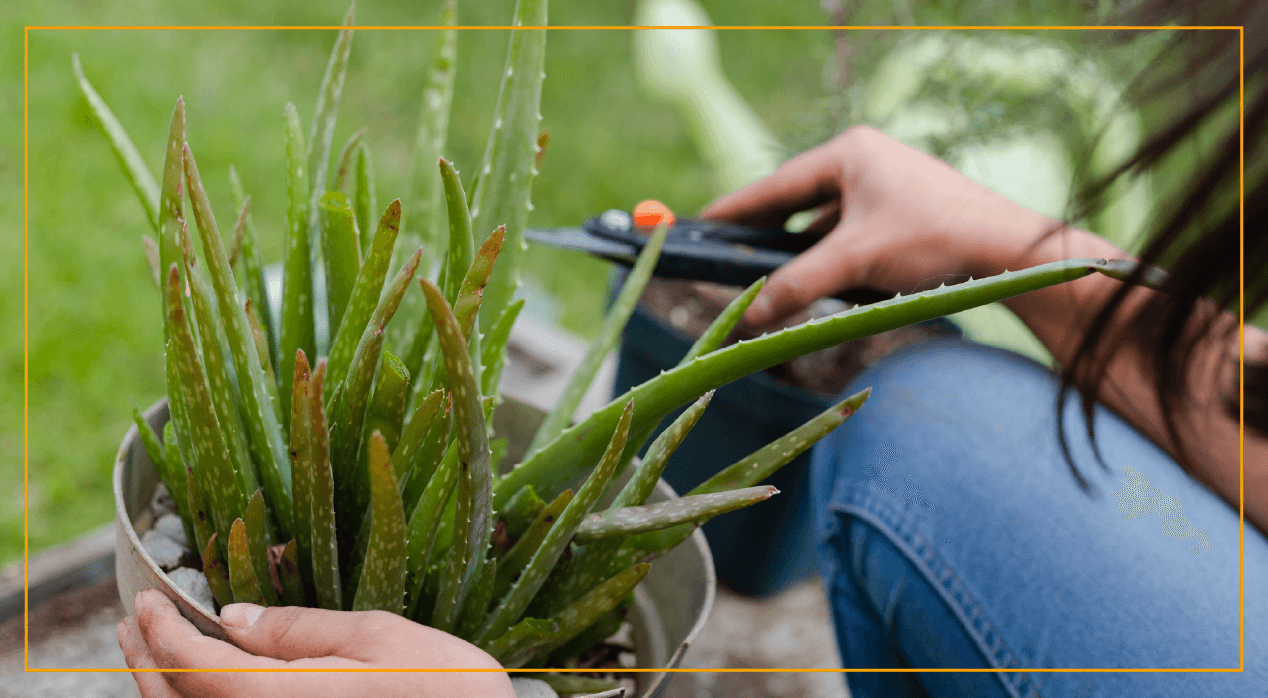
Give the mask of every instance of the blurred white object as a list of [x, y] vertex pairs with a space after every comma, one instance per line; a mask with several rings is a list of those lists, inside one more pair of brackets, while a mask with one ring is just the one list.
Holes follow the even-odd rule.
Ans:
[[[633, 32], [636, 75], [641, 85], [652, 95], [675, 102], [690, 123], [697, 146], [713, 167], [721, 192], [733, 191], [774, 171], [784, 156], [784, 149], [728, 81], [721, 67], [715, 36], [711, 30], [665, 29]], [[710, 18], [693, 0], [639, 0], [635, 23], [644, 26], [709, 26]]]

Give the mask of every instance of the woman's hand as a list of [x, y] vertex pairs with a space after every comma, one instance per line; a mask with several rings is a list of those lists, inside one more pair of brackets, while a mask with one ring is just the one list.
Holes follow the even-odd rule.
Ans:
[[942, 161], [893, 140], [869, 126], [850, 129], [825, 144], [791, 159], [768, 177], [715, 201], [702, 213], [702, 217], [761, 227], [782, 227], [791, 214], [818, 207], [818, 215], [808, 232], [828, 232], [819, 243], [774, 273], [744, 317], [745, 323], [758, 328], [790, 315], [818, 299], [846, 289], [868, 288], [891, 293], [906, 293], [989, 275], [1068, 257], [1123, 257], [1113, 245], [1091, 234], [1069, 229], [1055, 236], [1079, 251], [1065, 255], [1060, 248], [1035, 256], [1029, 246], [1055, 227], [1057, 222], [1022, 207], [972, 181]]
[[[284, 669], [289, 671], [133, 673], [143, 698], [257, 698], [288, 697], [317, 698], [349, 696], [447, 698], [515, 698], [508, 676], [491, 656], [463, 640], [386, 612], [341, 612], [295, 607], [264, 608], [250, 604], [232, 604], [222, 609], [221, 624], [234, 645], [201, 635], [160, 591], [146, 590], [136, 596], [135, 613], [118, 625], [118, 638], [130, 669]], [[382, 669], [386, 668], [451, 668], [500, 670], [479, 672], [310, 672], [294, 670], [317, 669]]]

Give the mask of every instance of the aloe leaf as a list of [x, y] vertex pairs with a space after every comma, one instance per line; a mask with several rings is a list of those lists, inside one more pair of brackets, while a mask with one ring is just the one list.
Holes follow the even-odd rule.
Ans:
[[546, 645], [558, 630], [558, 624], [552, 620], [528, 618], [523, 620], [493, 641], [484, 649], [506, 668], [517, 668], [533, 656], [536, 650]]
[[[183, 148], [185, 132], [185, 114], [183, 98], [178, 97], [170, 124], [163, 169], [160, 201], [158, 234], [160, 270], [161, 274], [166, 274], [168, 269], [181, 261], [180, 239], [184, 216], [184, 159]], [[169, 310], [167, 306], [167, 293], [160, 293], [162, 300], [164, 338], [169, 339]], [[174, 406], [174, 416], [180, 418], [181, 405], [177, 402]], [[182, 430], [183, 423], [177, 422], [178, 433], [183, 437], [188, 433]]]
[[485, 394], [496, 394], [496, 389], [499, 384], [501, 374], [506, 362], [506, 349], [514, 323], [523, 307], [526, 299], [520, 298], [507, 307], [491, 330], [484, 338], [482, 362], [484, 369], [482, 375], [482, 388]]
[[402, 491], [406, 490], [404, 477], [411, 470], [432, 425], [441, 411], [445, 394], [444, 390], [436, 390], [431, 393], [416, 407], [392, 453], [392, 460], [394, 472], [402, 486]]
[[405, 585], [406, 553], [406, 530], [405, 517], [396, 480], [392, 470], [388, 449], [379, 432], [373, 432], [369, 440], [369, 472], [371, 495], [372, 526], [369, 545], [352, 609], [354, 611], [383, 610], [401, 615]]
[[399, 228], [401, 216], [401, 205], [399, 200], [394, 200], [387, 208], [380, 221], [369, 252], [364, 258], [338, 330], [331, 341], [330, 346], [326, 391], [325, 396], [327, 411], [332, 407], [331, 399], [334, 389], [347, 378], [348, 370], [363, 333], [379, 301]]
[[156, 470], [164, 482], [170, 486], [172, 480], [165, 451], [160, 444], [159, 436], [144, 417], [134, 399], [133, 404], [133, 419], [144, 448]]
[[345, 81], [353, 34], [354, 4], [348, 8], [329, 58], [322, 80], [307, 141], [306, 155], [309, 190], [304, 193], [309, 197], [308, 205], [309, 217], [307, 222], [310, 239], [320, 230], [318, 201], [327, 190], [326, 184], [332, 144], [340, 100]]
[[[280, 362], [277, 329], [272, 315], [258, 239], [251, 214], [248, 208], [245, 218], [243, 248], [244, 275], [247, 296], [254, 301], [258, 323], [267, 341], [269, 359], [267, 363], [272, 367], [280, 366]], [[235, 207], [246, 208], [249, 200], [233, 165], [228, 169], [232, 196]]]
[[[208, 270], [216, 296], [230, 353], [239, 382], [239, 390], [251, 455], [258, 468], [259, 479], [265, 491], [283, 539], [291, 537], [290, 472], [284, 436], [276, 420], [277, 411], [272, 404], [243, 306], [239, 303], [237, 288], [227, 262], [227, 256], [191, 152], [186, 143], [184, 150], [189, 193], [202, 243]], [[286, 369], [293, 370], [289, 362]]]
[[[685, 498], [696, 495], [706, 495], [753, 487], [773, 474], [839, 426], [862, 406], [870, 395], [870, 387], [848, 397], [787, 434], [719, 472], [689, 492]], [[696, 526], [692, 524], [680, 524], [675, 526], [632, 536], [623, 543], [624, 547], [656, 554], [673, 547], [689, 536]]]
[[282, 423], [281, 409], [282, 405], [278, 391], [278, 385], [270, 355], [271, 345], [266, 335], [267, 331], [261, 324], [260, 320], [255, 311], [256, 306], [252, 303], [252, 299], [248, 297], [244, 302], [243, 308], [259, 360], [264, 390], [274, 411], [277, 425]]
[[552, 496], [584, 473], [586, 466], [602, 448], [606, 434], [618, 420], [620, 407], [631, 398], [640, 404], [640, 418], [632, 425], [638, 430], [656, 422], [673, 409], [735, 379], [809, 353], [888, 330], [939, 317], [1086, 276], [1105, 264], [1102, 260], [1083, 259], [1058, 262], [893, 299], [851, 309], [829, 317], [722, 348], [662, 374], [628, 391], [532, 454], [514, 470], [499, 480], [493, 503], [496, 508], [523, 485], [533, 482], [543, 497]]
[[344, 194], [336, 191], [331, 191], [322, 196], [319, 202], [323, 235], [322, 240], [324, 254], [329, 326], [331, 334], [335, 334], [351, 295], [360, 267], [360, 250], [353, 213]]
[[468, 638], [478, 630], [492, 599], [494, 581], [498, 564], [497, 559], [490, 559], [484, 565], [478, 578], [468, 594], [466, 601], [458, 623], [456, 635], [461, 638]]
[[[509, 305], [520, 282], [520, 271], [525, 243], [524, 233], [531, 204], [531, 186], [537, 171], [534, 163], [538, 147], [537, 140], [541, 118], [540, 107], [546, 36], [546, 29], [523, 29], [512, 32], [491, 132], [479, 170], [479, 181], [474, 186], [471, 210], [474, 230], [489, 230], [498, 225], [505, 225], [507, 232], [505, 248], [486, 290], [484, 304], [486, 311], [480, 318], [480, 332], [487, 334], [504, 308]], [[517, 0], [514, 24], [521, 27], [547, 25], [547, 0]]]
[[590, 511], [609, 482], [622, 455], [633, 418], [633, 401], [626, 404], [602, 459], [553, 526], [523, 573], [516, 581], [499, 606], [490, 616], [474, 643], [480, 645], [498, 636], [522, 614], [542, 586], [581, 522]]
[[142, 239], [147, 265], [151, 273], [156, 288], [161, 290], [162, 286], [161, 277], [158, 244], [149, 235], [143, 235]]
[[403, 427], [406, 400], [408, 396], [410, 376], [402, 363], [389, 351], [384, 349], [382, 353], [382, 364], [375, 379], [373, 396], [367, 409], [364, 430], [368, 432], [380, 431], [390, 453], [395, 450], [400, 440]]
[[232, 520], [241, 515], [246, 503], [230, 462], [222, 430], [218, 421], [202, 363], [197, 351], [181, 300], [180, 276], [174, 263], [169, 271], [167, 289], [169, 316], [172, 339], [169, 349], [177, 357], [178, 383], [168, 389], [183, 391], [189, 410], [187, 414], [190, 425], [190, 444], [197, 476], [205, 492], [215, 531], [224, 533], [226, 540]]
[[145, 211], [150, 224], [156, 232], [160, 230], [159, 215], [160, 188], [122, 125], [85, 76], [77, 53], [72, 53], [72, 66], [81, 91], [89, 105], [89, 111], [94, 121], [107, 137], [123, 171], [132, 185]]
[[341, 149], [338, 161], [334, 186], [328, 186], [327, 189], [331, 191], [338, 191], [347, 194], [347, 176], [352, 167], [353, 158], [357, 148], [368, 131], [368, 127], [362, 127], [347, 139]]
[[353, 196], [353, 206], [360, 234], [360, 244], [363, 252], [367, 252], [372, 244], [369, 234], [372, 212], [377, 210], [375, 186], [371, 154], [368, 145], [361, 143], [356, 150], [355, 171], [355, 177], [356, 187]]
[[214, 523], [196, 473], [187, 465], [185, 469], [186, 484], [186, 510], [189, 514], [194, 536], [190, 541], [199, 549], [206, 549], [216, 534]]
[[541, 511], [545, 508], [546, 504], [537, 494], [532, 485], [526, 485], [513, 496], [499, 513], [499, 519], [505, 527], [505, 532], [509, 538], [514, 540], [520, 538], [531, 525]]
[[227, 565], [218, 552], [216, 534], [212, 533], [205, 545], [201, 546], [202, 551], [203, 571], [216, 602], [222, 607], [234, 602]]
[[171, 496], [177, 511], [181, 518], [186, 534], [186, 538], [192, 545], [197, 546], [200, 542], [195, 533], [193, 516], [189, 507], [186, 466], [182, 458], [175, 431], [175, 424], [170, 420], [164, 426], [164, 450], [167, 466], [167, 474], [171, 479], [166, 481]]
[[408, 609], [406, 616], [412, 618], [423, 604], [422, 599], [424, 582], [439, 523], [458, 479], [458, 461], [456, 457], [444, 459], [428, 482], [410, 516], [406, 538], [407, 544], [407, 571], [406, 584]]
[[[452, 397], [446, 393], [442, 410], [434, 420], [418, 450], [413, 466], [407, 470], [402, 487], [402, 494], [407, 510], [411, 511], [439, 465], [446, 456], [453, 424]], [[456, 460], [457, 451], [453, 451]]]
[[639, 563], [625, 570], [600, 584], [580, 599], [550, 618], [559, 626], [547, 642], [537, 648], [536, 653], [542, 655], [563, 644], [592, 625], [629, 595], [637, 584], [646, 576], [651, 566], [646, 563]]
[[257, 489], [249, 500], [243, 519], [247, 540], [247, 545], [251, 563], [257, 580], [259, 581], [262, 594], [269, 605], [277, 605], [278, 595], [272, 584], [268, 554], [270, 543], [266, 529], [266, 514], [262, 491]]
[[296, 553], [299, 569], [304, 570], [305, 585], [315, 594], [315, 585], [312, 580], [313, 560], [313, 492], [314, 472], [317, 467], [313, 452], [312, 377], [309, 363], [302, 350], [297, 350], [293, 380], [293, 392], [291, 402], [290, 456], [291, 460], [294, 522]]
[[250, 456], [248, 443], [239, 407], [238, 388], [230, 374], [230, 363], [227, 357], [223, 327], [218, 314], [212, 303], [212, 295], [206, 280], [197, 268], [192, 241], [185, 226], [182, 226], [182, 243], [185, 261], [185, 277], [188, 283], [188, 292], [202, 347], [202, 355], [207, 372], [208, 385], [216, 416], [224, 436], [229, 460], [238, 479], [240, 492], [253, 492], [259, 487], [255, 466]]
[[607, 680], [571, 674], [542, 673], [534, 672], [530, 676], [546, 683], [560, 696], [571, 696], [585, 694], [586, 698], [597, 698], [588, 694], [617, 690], [621, 690], [618, 684]]
[[296, 546], [296, 541], [293, 539], [286, 544], [281, 553], [278, 562], [278, 575], [282, 585], [281, 604], [287, 606], [306, 606], [304, 584], [300, 570]]
[[236, 220], [230, 244], [228, 250], [228, 261], [231, 268], [235, 267], [238, 258], [241, 253], [244, 243], [246, 220], [249, 214], [249, 197], [239, 208], [239, 214]]
[[439, 289], [425, 278], [420, 280], [441, 344], [453, 394], [458, 454], [461, 475], [458, 485], [458, 506], [453, 539], [458, 546], [443, 577], [437, 602], [431, 620], [432, 627], [447, 631], [452, 628], [470, 585], [479, 576], [492, 531], [492, 484], [491, 455], [482, 400], [459, 323]]
[[776, 488], [766, 485], [706, 494], [690, 495], [652, 505], [634, 506], [610, 509], [591, 516], [578, 528], [575, 539], [579, 543], [623, 538], [634, 534], [666, 528], [678, 524], [689, 523], [698, 525], [718, 515], [761, 502], [778, 493]]
[[334, 510], [334, 483], [329, 454], [329, 438], [322, 396], [322, 387], [326, 371], [326, 359], [320, 359], [313, 373], [310, 387], [311, 441], [311, 455], [312, 465], [311, 504], [312, 572], [318, 606], [330, 610], [342, 610], [342, 597], [337, 534]]
[[239, 518], [233, 522], [229, 539], [227, 558], [230, 584], [235, 602], [268, 605], [259, 580], [254, 569], [248, 538], [243, 520]]
[[[383, 295], [363, 331], [350, 365], [342, 392], [343, 396], [330, 412], [330, 430], [331, 459], [338, 496], [335, 508], [341, 538], [346, 541], [353, 540], [370, 500], [370, 481], [359, 459], [361, 440], [373, 381], [384, 339], [384, 328], [391, 319], [412, 279], [419, 261], [417, 252], [407, 265], [399, 272]], [[345, 546], [342, 564], [345, 570], [350, 570], [352, 546]], [[352, 321], [351, 306], [345, 319]]]
[[507, 553], [500, 557], [501, 573], [495, 581], [495, 598], [502, 598], [523, 573], [540, 547], [553, 526], [573, 498], [571, 490], [566, 490], [541, 510]]
[[288, 198], [288, 221], [281, 316], [279, 377], [282, 381], [280, 393], [282, 398], [283, 430], [289, 431], [289, 400], [292, 392], [293, 362], [296, 351], [302, 349], [306, 355], [316, 356], [313, 301], [312, 266], [310, 261], [312, 232], [308, 226], [310, 185], [304, 159], [306, 151], [298, 113], [293, 104], [287, 103], [285, 109]]
[[578, 367], [569, 381], [562, 395], [540, 426], [528, 449], [530, 455], [560, 435], [571, 423], [575, 412], [607, 355], [611, 352], [616, 345], [654, 270], [668, 232], [668, 226], [662, 225], [657, 227], [640, 254], [621, 291]]
[[474, 238], [471, 213], [467, 206], [465, 193], [457, 170], [449, 161], [442, 157], [438, 159], [439, 171], [448, 206], [449, 234], [443, 285], [445, 299], [451, 304], [456, 302], [463, 276], [471, 265], [474, 254]]

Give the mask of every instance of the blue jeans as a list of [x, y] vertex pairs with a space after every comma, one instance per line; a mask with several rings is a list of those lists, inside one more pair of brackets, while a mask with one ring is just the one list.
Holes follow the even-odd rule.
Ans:
[[[1056, 377], [1042, 366], [1015, 354], [959, 340], [946, 340], [909, 347], [879, 361], [855, 380], [851, 391], [872, 385], [872, 396], [858, 413], [816, 447], [811, 472], [818, 548], [844, 668], [1236, 668], [1239, 664], [1239, 524], [1237, 511], [1188, 475], [1163, 451], [1108, 410], [1097, 407], [1094, 425], [1107, 473], [1092, 454], [1077, 399], [1067, 401], [1066, 430], [1076, 465], [1091, 485], [1091, 497], [1079, 489], [1062, 456], [1055, 430]], [[1074, 672], [847, 673], [853, 698], [928, 696], [1033, 697], [1268, 696], [1268, 540], [1249, 523], [1245, 525], [1245, 673]]]

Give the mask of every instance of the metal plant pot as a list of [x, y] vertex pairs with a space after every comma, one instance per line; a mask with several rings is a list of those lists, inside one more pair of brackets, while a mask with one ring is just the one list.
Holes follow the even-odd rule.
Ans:
[[[635, 601], [630, 617], [634, 632], [637, 666], [648, 668], [676, 668], [686, 650], [705, 624], [717, 589], [711, 553], [702, 533], [698, 529], [689, 540], [655, 560], [647, 577], [635, 588]], [[114, 464], [113, 483], [116, 506], [116, 576], [122, 602], [129, 615], [133, 612], [133, 600], [139, 591], [149, 588], [160, 589], [203, 634], [227, 641], [216, 616], [201, 609], [167, 577], [141, 545], [140, 536], [154, 524], [148, 507], [159, 479], [133, 425], [123, 439]], [[518, 462], [544, 414], [529, 405], [507, 399], [495, 414], [494, 429], [510, 441], [507, 462]], [[673, 672], [649, 672], [638, 674], [639, 698], [654, 698], [664, 695]], [[169, 418], [165, 398], [146, 409], [145, 418], [159, 434]], [[678, 496], [662, 479], [649, 501], [658, 502]], [[611, 497], [620, 487], [609, 487]]]

